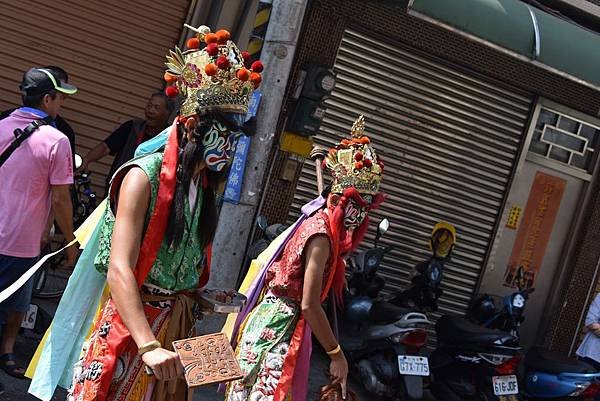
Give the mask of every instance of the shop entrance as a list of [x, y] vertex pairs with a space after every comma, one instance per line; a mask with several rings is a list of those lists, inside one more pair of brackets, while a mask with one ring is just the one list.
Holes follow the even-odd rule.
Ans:
[[516, 288], [534, 288], [526, 307], [525, 320], [520, 331], [523, 345], [531, 345], [544, 338], [545, 323], [551, 319], [551, 298], [560, 291], [558, 287], [561, 269], [567, 269], [567, 256], [576, 228], [576, 223], [586, 184], [589, 180], [598, 138], [597, 128], [586, 121], [579, 120], [556, 106], [538, 106], [527, 153], [511, 186], [495, 248], [485, 273], [480, 292], [501, 295], [509, 294]]

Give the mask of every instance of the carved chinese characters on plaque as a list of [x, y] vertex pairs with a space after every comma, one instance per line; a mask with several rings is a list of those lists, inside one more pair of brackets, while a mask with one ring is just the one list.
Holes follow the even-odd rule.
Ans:
[[172, 343], [175, 351], [179, 356], [184, 367], [185, 377], [188, 387], [196, 387], [214, 383], [225, 382], [239, 379], [243, 377], [241, 370], [236, 359], [232, 348], [225, 334], [221, 333], [218, 333], [176, 341]]

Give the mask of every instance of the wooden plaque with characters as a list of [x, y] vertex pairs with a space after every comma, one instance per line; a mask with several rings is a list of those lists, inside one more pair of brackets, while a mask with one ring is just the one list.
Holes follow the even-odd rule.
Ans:
[[193, 388], [210, 384], [226, 382], [239, 379], [243, 377], [241, 370], [237, 361], [233, 350], [225, 334], [220, 333], [206, 335], [175, 341], [173, 343], [174, 350], [179, 356], [180, 360], [184, 367], [184, 375], [189, 388]]

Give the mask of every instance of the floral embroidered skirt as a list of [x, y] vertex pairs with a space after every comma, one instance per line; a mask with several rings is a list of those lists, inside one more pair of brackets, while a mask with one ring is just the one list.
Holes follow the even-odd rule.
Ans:
[[[165, 382], [156, 382], [154, 377], [146, 374], [143, 361], [138, 355], [136, 345], [116, 311], [113, 301], [109, 299], [103, 309], [101, 317], [97, 322], [89, 340], [85, 343], [82, 352], [82, 359], [75, 365], [72, 385], [66, 401], [144, 401], [153, 399], [156, 384]], [[163, 342], [170, 322], [173, 302], [168, 300], [157, 302], [143, 302], [144, 311], [154, 334], [159, 341]], [[159, 292], [153, 289], [155, 295], [167, 295]]]
[[283, 365], [293, 332], [300, 315], [300, 306], [292, 300], [267, 294], [248, 316], [243, 326], [236, 350], [236, 355], [242, 371], [245, 375], [243, 379], [233, 382], [228, 385], [226, 401], [272, 401], [283, 369]]

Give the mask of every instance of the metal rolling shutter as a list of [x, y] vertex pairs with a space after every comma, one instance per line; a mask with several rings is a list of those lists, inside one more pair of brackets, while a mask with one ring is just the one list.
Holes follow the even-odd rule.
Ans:
[[[328, 146], [339, 140], [341, 132], [346, 136], [357, 114], [364, 113], [366, 121], [366, 129], [386, 165], [382, 188], [388, 197], [382, 208], [371, 215], [374, 223], [387, 216], [391, 222], [391, 231], [382, 239], [385, 244], [393, 244], [397, 247], [384, 261], [381, 272], [387, 282], [386, 291], [406, 287], [412, 266], [428, 256], [428, 238], [434, 224], [441, 219], [450, 222], [458, 229], [458, 243], [443, 280], [444, 294], [440, 302], [440, 313], [463, 313], [470, 301], [488, 249], [510, 179], [511, 171], [532, 105], [532, 96], [500, 85], [494, 82], [418, 54], [413, 50], [385, 43], [350, 30], [345, 33], [336, 62], [337, 84], [331, 97], [327, 102], [327, 112], [319, 134], [315, 139], [316, 144]], [[303, 168], [289, 219], [298, 215], [300, 206], [315, 195], [316, 176], [313, 162], [306, 162]], [[370, 244], [373, 237], [373, 229], [365, 243]]]
[[[18, 106], [21, 102], [18, 87], [23, 72], [32, 66], [55, 65], [61, 66], [69, 73], [71, 82], [79, 87], [79, 93], [68, 100], [60, 113], [72, 126], [76, 133], [77, 152], [83, 155], [122, 123], [134, 117], [143, 118], [145, 105], [150, 94], [161, 89], [165, 54], [178, 42], [183, 24], [189, 9], [189, 0], [176, 0], [167, 2], [129, 1], [110, 0], [79, 2], [60, 0], [49, 2], [0, 0], [0, 35], [3, 39], [0, 48], [0, 110]], [[113, 160], [109, 157], [92, 165], [92, 180], [103, 194], [104, 179]]]

